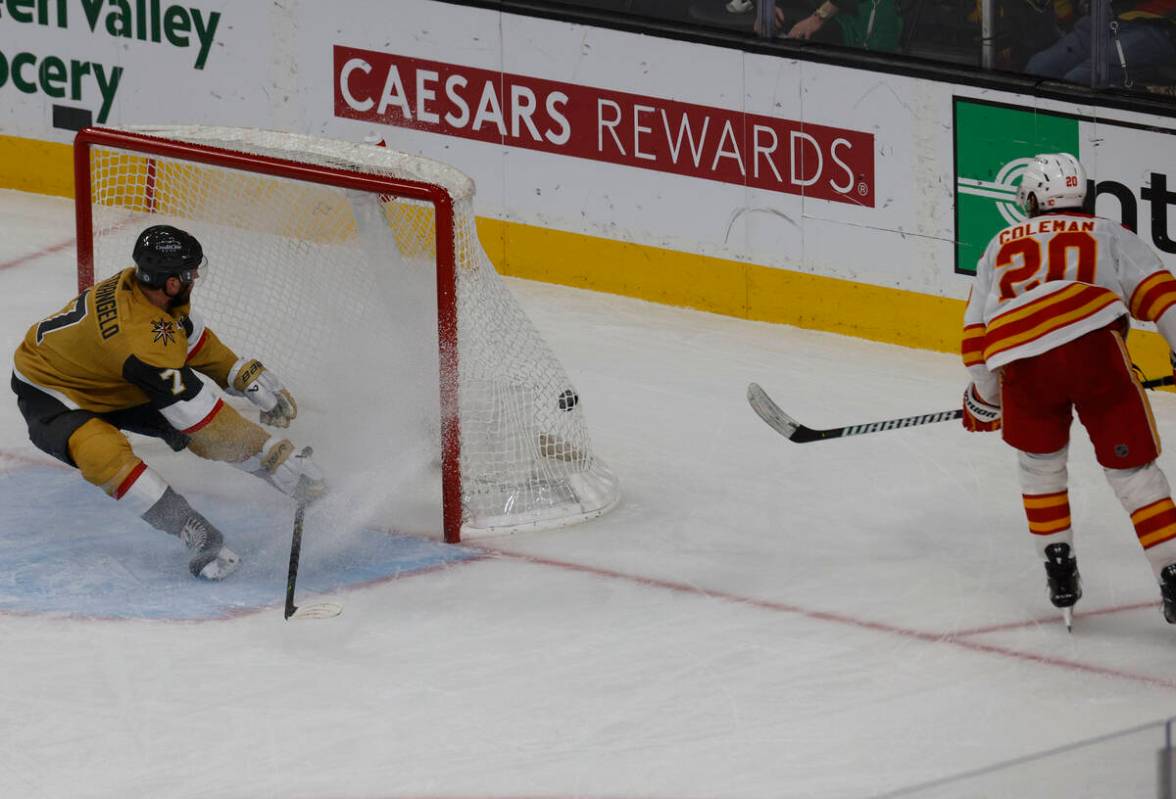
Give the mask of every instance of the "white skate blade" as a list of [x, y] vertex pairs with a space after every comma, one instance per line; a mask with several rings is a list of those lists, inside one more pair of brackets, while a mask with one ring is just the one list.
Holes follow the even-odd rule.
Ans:
[[238, 555], [226, 547], [222, 547], [214, 560], [205, 565], [199, 574], [200, 578], [211, 581], [221, 581], [236, 571], [240, 565], [240, 559]]
[[1066, 607], [1062, 609], [1063, 620], [1068, 632], [1072, 632], [1073, 616], [1073, 607]]
[[340, 603], [327, 602], [299, 606], [289, 617], [290, 620], [296, 619], [309, 620], [330, 618], [338, 616], [342, 611], [343, 607]]

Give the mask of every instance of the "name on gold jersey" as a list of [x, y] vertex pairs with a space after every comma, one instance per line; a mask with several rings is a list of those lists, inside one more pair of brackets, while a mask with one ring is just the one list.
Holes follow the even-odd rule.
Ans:
[[118, 333], [120, 329], [117, 320], [118, 313], [117, 309], [116, 294], [120, 275], [116, 275], [103, 281], [95, 289], [95, 311], [97, 315], [97, 322], [102, 339], [106, 340]]

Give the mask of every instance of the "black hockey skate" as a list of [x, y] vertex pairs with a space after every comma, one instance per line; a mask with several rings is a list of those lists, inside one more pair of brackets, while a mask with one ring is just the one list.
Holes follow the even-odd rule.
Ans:
[[1163, 600], [1162, 610], [1165, 620], [1171, 624], [1176, 624], [1176, 562], [1165, 567], [1161, 573], [1161, 589]]
[[187, 548], [194, 552], [189, 564], [189, 569], [193, 576], [209, 580], [221, 580], [233, 573], [239, 566], [239, 557], [223, 545], [223, 536], [212, 524], [200, 514], [193, 511], [186, 520], [179, 536]]
[[1081, 581], [1076, 559], [1071, 554], [1070, 546], [1064, 543], [1050, 544], [1045, 549], [1046, 560], [1044, 566], [1046, 571], [1050, 602], [1056, 607], [1062, 609], [1064, 620], [1068, 629], [1072, 628], [1072, 608], [1082, 596]]

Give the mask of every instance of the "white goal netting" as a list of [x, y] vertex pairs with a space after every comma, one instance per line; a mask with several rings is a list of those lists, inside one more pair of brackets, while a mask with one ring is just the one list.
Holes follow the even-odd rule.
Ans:
[[[93, 144], [90, 155], [94, 280], [99, 280], [129, 266], [134, 240], [147, 225], [167, 223], [188, 230], [200, 240], [210, 263], [193, 293], [193, 306], [238, 355], [258, 357], [291, 388], [304, 410], [291, 432], [299, 443], [312, 443], [329, 465], [387, 475], [388, 495], [441, 481], [441, 379], [439, 353], [436, 215], [432, 204], [386, 193], [346, 189], [262, 169], [217, 167], [194, 156], [148, 155], [133, 146]], [[454, 201], [457, 386], [463, 536], [569, 524], [599, 515], [616, 504], [620, 492], [614, 475], [592, 452], [582, 404], [565, 371], [489, 261], [476, 236], [472, 180], [447, 165], [369, 145], [278, 132], [210, 127], [128, 128], [137, 135], [248, 154], [261, 163], [276, 158], [343, 172], [416, 181], [444, 187]], [[404, 529], [400, 519], [390, 518], [388, 526]]]

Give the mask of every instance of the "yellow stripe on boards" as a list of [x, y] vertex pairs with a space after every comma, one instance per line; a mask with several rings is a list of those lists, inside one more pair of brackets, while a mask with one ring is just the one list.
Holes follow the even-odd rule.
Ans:
[[72, 145], [8, 136], [0, 136], [0, 187], [41, 194], [66, 197], [73, 197], [73, 184]]
[[[501, 274], [621, 295], [669, 305], [687, 307], [750, 320], [784, 324], [959, 355], [963, 324], [964, 301], [725, 259], [487, 218], [477, 219], [482, 245]], [[0, 187], [63, 197], [73, 197], [72, 145], [0, 135]], [[1168, 373], [1167, 345], [1156, 332], [1137, 332], [1129, 336], [1132, 358], [1150, 378]]]
[[959, 353], [964, 305], [963, 301], [724, 259], [536, 227], [519, 223], [480, 218], [477, 225], [482, 243], [501, 274], [633, 297], [668, 305], [681, 306], [752, 320], [787, 324], [942, 352]]

